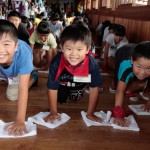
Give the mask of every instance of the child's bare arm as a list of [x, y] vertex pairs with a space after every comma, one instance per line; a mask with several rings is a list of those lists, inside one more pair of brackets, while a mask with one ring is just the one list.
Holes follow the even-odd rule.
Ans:
[[27, 132], [25, 125], [25, 119], [27, 106], [28, 96], [28, 89], [30, 77], [30, 74], [26, 74], [24, 75], [20, 75], [19, 78], [19, 84], [18, 91], [19, 89], [18, 96], [18, 107], [16, 121], [12, 124], [6, 127], [6, 130], [9, 130], [9, 133], [12, 134], [17, 135], [21, 135]]
[[33, 52], [34, 46], [34, 44], [30, 44], [30, 46]]
[[108, 56], [109, 47], [109, 43], [107, 42], [105, 42], [104, 49], [104, 57], [103, 68], [105, 68], [106, 70]]
[[94, 121], [101, 122], [102, 122], [102, 119], [97, 117], [97, 116], [94, 115], [95, 110], [98, 103], [99, 93], [99, 88], [97, 87], [92, 88], [90, 87], [89, 102], [87, 114], [87, 118]]
[[122, 107], [123, 105], [125, 94], [126, 89], [127, 85], [126, 83], [122, 81], [118, 81], [118, 82], [115, 98], [115, 107], [113, 111], [113, 113], [115, 120], [114, 118], [114, 123], [121, 126], [128, 126], [129, 124], [129, 122], [124, 118], [125, 116], [125, 109]]
[[125, 82], [119, 80], [118, 83], [115, 97], [115, 106], [119, 106], [122, 107], [125, 95], [125, 93], [127, 85]]
[[57, 119], [60, 120], [60, 117], [57, 111], [57, 90], [54, 90], [48, 89], [48, 98], [50, 110], [50, 115], [49, 115], [43, 119], [47, 122], [49, 122], [47, 121], [53, 122]]

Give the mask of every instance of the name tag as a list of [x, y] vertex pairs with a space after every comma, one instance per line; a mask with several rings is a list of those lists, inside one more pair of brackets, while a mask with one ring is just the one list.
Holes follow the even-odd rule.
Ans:
[[13, 78], [8, 78], [8, 84], [10, 85], [19, 84], [19, 78], [17, 77]]
[[47, 51], [51, 48], [49, 47], [51, 46], [43, 45], [42, 49], [44, 50], [48, 50]]
[[91, 82], [91, 75], [90, 73], [87, 77], [79, 76], [74, 76], [73, 79], [74, 82], [78, 82], [89, 83]]

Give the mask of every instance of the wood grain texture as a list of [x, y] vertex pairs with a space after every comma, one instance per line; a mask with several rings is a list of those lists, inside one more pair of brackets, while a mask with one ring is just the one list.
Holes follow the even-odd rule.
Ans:
[[[140, 132], [124, 131], [113, 129], [110, 127], [87, 127], [83, 121], [80, 114], [82, 110], [86, 111], [88, 104], [88, 94], [84, 93], [84, 98], [76, 103], [69, 101], [64, 104], [58, 104], [58, 109], [60, 113], [63, 112], [68, 114], [72, 118], [68, 122], [54, 129], [49, 129], [45, 127], [37, 125], [37, 136], [18, 139], [0, 139], [0, 150], [132, 150], [149, 150], [150, 146], [150, 129], [149, 131], [150, 123], [150, 117], [138, 116], [134, 115], [139, 126], [141, 130]], [[39, 82], [38, 87], [35, 87], [30, 90], [28, 108], [26, 117], [32, 116], [39, 112], [49, 111], [48, 103], [47, 98], [47, 90], [46, 86], [47, 78], [44, 74], [39, 77]], [[6, 122], [12, 121], [15, 119], [17, 107], [17, 102], [12, 102], [7, 99], [5, 94], [7, 83], [3, 82], [0, 82], [0, 119]], [[104, 92], [100, 94], [98, 106], [96, 111], [102, 110], [106, 111], [107, 110], [111, 110], [114, 106], [114, 95], [108, 92], [109, 86], [112, 80], [112, 76], [103, 76], [104, 88]], [[129, 104], [133, 104], [126, 99], [125, 104], [125, 108]], [[145, 103], [141, 99], [138, 103]]]

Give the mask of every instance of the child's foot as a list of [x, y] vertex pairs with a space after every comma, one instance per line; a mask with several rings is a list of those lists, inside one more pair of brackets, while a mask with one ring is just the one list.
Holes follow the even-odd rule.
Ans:
[[109, 91], [110, 93], [115, 94], [116, 92], [116, 87], [114, 86], [114, 82], [112, 82], [110, 86]]
[[31, 79], [32, 77], [34, 79], [34, 83], [33, 81], [32, 87], [36, 87], [38, 84], [38, 73], [34, 71], [31, 73]]
[[134, 93], [130, 91], [126, 91], [126, 95], [129, 99], [131, 101], [135, 101], [133, 102], [138, 101], [138, 97], [137, 96], [136, 97]]
[[149, 100], [149, 97], [148, 96], [144, 96], [144, 93], [143, 92], [139, 92], [139, 94], [142, 98], [143, 99], [147, 101]]

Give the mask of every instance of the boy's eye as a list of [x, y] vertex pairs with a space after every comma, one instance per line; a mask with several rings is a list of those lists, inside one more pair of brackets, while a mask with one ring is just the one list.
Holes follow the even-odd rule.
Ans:
[[150, 72], [148, 71], [150, 71], [150, 67], [145, 69], [147, 70], [146, 71]]
[[140, 69], [141, 69], [141, 66], [138, 65], [137, 68]]
[[78, 51], [82, 51], [82, 49], [78, 49]]
[[6, 43], [3, 45], [7, 46], [10, 44]]
[[66, 48], [67, 50], [71, 50], [71, 48]]

